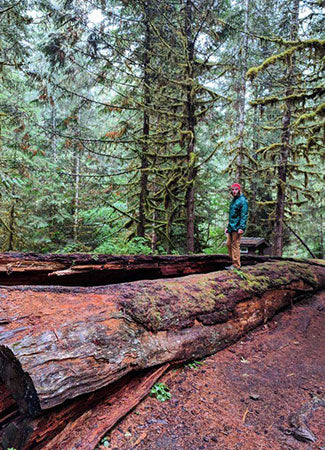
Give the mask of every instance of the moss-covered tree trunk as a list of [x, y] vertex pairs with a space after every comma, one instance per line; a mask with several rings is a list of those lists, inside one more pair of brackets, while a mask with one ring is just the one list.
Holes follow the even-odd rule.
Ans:
[[147, 109], [150, 103], [150, 79], [149, 70], [150, 60], [151, 44], [150, 15], [150, 1], [144, 1], [144, 24], [145, 30], [143, 46], [144, 47], [143, 66], [143, 101], [144, 105], [143, 120], [143, 142], [141, 152], [141, 168], [140, 185], [139, 208], [139, 220], [137, 228], [137, 234], [140, 238], [145, 236], [146, 220], [146, 207], [148, 195], [148, 168], [149, 164], [147, 155], [148, 151], [150, 126], [149, 114]]
[[75, 144], [74, 153], [74, 191], [73, 214], [73, 238], [74, 242], [78, 242], [79, 220], [80, 197], [80, 149]]
[[246, 117], [246, 79], [247, 65], [248, 43], [248, 33], [249, 11], [249, 0], [245, 0], [245, 14], [244, 31], [242, 39], [242, 46], [240, 54], [240, 63], [241, 69], [240, 73], [239, 100], [239, 109], [237, 130], [238, 140], [238, 151], [236, 165], [236, 178], [240, 183], [242, 180], [242, 175], [244, 151], [244, 137]]
[[194, 66], [194, 39], [192, 29], [192, 24], [193, 16], [192, 12], [193, 6], [191, 0], [186, 0], [184, 11], [185, 11], [185, 20], [186, 52], [186, 78], [187, 82], [186, 93], [186, 132], [187, 152], [187, 163], [188, 169], [186, 184], [186, 193], [185, 197], [186, 207], [186, 220], [187, 242], [187, 251], [193, 253], [195, 249], [194, 233], [195, 229], [195, 176], [196, 178], [195, 161], [196, 157], [195, 150], [195, 98], [196, 98]]
[[[286, 201], [288, 165], [288, 160], [291, 149], [291, 140], [292, 134], [291, 130], [292, 112], [292, 101], [289, 99], [284, 102], [284, 110], [282, 122], [282, 136], [281, 140], [282, 144], [278, 161], [278, 172], [277, 193], [275, 219], [274, 236], [274, 243], [273, 252], [274, 256], [282, 256], [283, 248], [284, 224], [284, 220]], [[287, 57], [287, 73], [285, 79], [286, 85], [285, 96], [288, 97], [293, 94], [293, 88], [295, 72], [295, 58], [292, 54]], [[292, 15], [290, 35], [291, 40], [296, 40], [298, 36], [299, 0], [292, 0]]]

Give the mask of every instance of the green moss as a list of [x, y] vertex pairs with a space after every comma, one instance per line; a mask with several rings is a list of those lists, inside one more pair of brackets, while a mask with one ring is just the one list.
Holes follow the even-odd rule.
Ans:
[[275, 55], [273, 55], [268, 58], [264, 60], [262, 64], [256, 67], [253, 67], [249, 69], [246, 75], [248, 79], [253, 80], [257, 76], [259, 72], [265, 69], [271, 65], [274, 65], [276, 62], [284, 60], [295, 52], [299, 47], [299, 45], [295, 45], [290, 48], [282, 52]]
[[307, 264], [300, 262], [276, 261], [243, 268], [239, 274], [234, 272], [220, 275], [211, 274], [201, 275], [196, 278], [188, 278], [184, 284], [177, 279], [160, 284], [159, 282], [139, 287], [135, 292], [134, 297], [123, 304], [123, 308], [132, 318], [145, 327], [154, 331], [188, 327], [200, 316], [212, 313], [216, 313], [227, 316], [238, 301], [250, 295], [260, 295], [269, 290], [281, 288], [291, 282], [301, 280], [312, 287], [317, 287], [317, 280], [312, 271], [312, 267]]
[[310, 40], [303, 41], [299, 43], [299, 45], [305, 48], [308, 47], [312, 48], [322, 53], [325, 53], [325, 40], [317, 39], [308, 39]]
[[242, 290], [246, 292], [259, 293], [263, 292], [268, 288], [269, 284], [269, 278], [262, 275], [255, 275], [249, 272], [245, 272], [246, 279], [245, 280], [240, 282], [239, 285]]
[[246, 75], [248, 79], [253, 80], [257, 76], [259, 71], [257, 67], [253, 67], [248, 70]]
[[283, 144], [278, 142], [277, 142], [268, 146], [262, 147], [255, 153], [260, 153], [262, 152], [263, 154], [267, 152], [271, 152], [273, 150], [277, 150], [278, 148], [283, 146]]
[[262, 64], [256, 67], [253, 67], [248, 70], [246, 74], [247, 78], [251, 81], [255, 79], [259, 72], [274, 64], [279, 61], [284, 61], [296, 51], [305, 48], [311, 48], [315, 50], [321, 57], [325, 52], [325, 40], [315, 39], [305, 40], [307, 41], [285, 42], [280, 42], [290, 46], [290, 47], [282, 52], [275, 54], [264, 60]]
[[268, 97], [256, 99], [256, 100], [249, 103], [253, 106], [254, 106], [270, 104], [274, 104], [279, 101], [280, 101], [280, 98], [275, 96], [270, 96]]
[[324, 266], [325, 266], [325, 259], [314, 259], [313, 262], [317, 262], [316, 263], [321, 265]]
[[289, 282], [288, 277], [281, 277], [273, 279], [273, 283], [272, 281], [273, 286], [279, 286], [285, 284]]
[[305, 121], [313, 119], [318, 115], [325, 115], [325, 103], [321, 103], [315, 110], [315, 111], [301, 115], [295, 122], [295, 125], [299, 125], [300, 123], [304, 123]]
[[[295, 103], [293, 102], [303, 101], [307, 99], [308, 98], [312, 98], [320, 95], [324, 91], [324, 87], [323, 87], [315, 89], [312, 93], [307, 93], [307, 91], [296, 93], [286, 96], [283, 97], [271, 96], [263, 98], [259, 98], [249, 103], [253, 106], [266, 105], [274, 105], [275, 103], [282, 102], [287, 102], [289, 101]], [[267, 127], [263, 127], [264, 129]]]
[[161, 321], [161, 314], [159, 310], [158, 310], [155, 309], [150, 312], [150, 317], [154, 328], [159, 328]]

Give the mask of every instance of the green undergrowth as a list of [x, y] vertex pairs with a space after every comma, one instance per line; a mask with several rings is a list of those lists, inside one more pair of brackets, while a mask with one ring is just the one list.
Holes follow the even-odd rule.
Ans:
[[157, 400], [161, 402], [164, 402], [170, 399], [171, 397], [168, 386], [163, 383], [159, 382], [160, 383], [156, 383], [151, 389], [150, 394], [151, 397], [156, 397]]
[[190, 369], [195, 370], [199, 368], [200, 366], [204, 365], [204, 361], [203, 360], [197, 361], [199, 360], [193, 360], [184, 365], [184, 367]]

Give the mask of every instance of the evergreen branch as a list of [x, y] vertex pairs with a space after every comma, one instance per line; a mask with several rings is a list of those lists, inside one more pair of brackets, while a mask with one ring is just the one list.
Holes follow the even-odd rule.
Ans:
[[325, 46], [325, 40], [311, 39], [304, 41], [295, 41], [290, 44], [290, 48], [287, 49], [282, 52], [276, 54], [271, 56], [263, 61], [260, 65], [256, 67], [252, 67], [248, 70], [246, 75], [248, 79], [253, 80], [257, 75], [261, 71], [274, 64], [279, 61], [285, 60], [289, 57], [293, 55], [293, 53], [300, 49], [309, 47], [324, 50]]
[[103, 156], [108, 158], [117, 159], [121, 161], [133, 161], [134, 159], [134, 157], [125, 157], [114, 155], [107, 153], [103, 153], [94, 151], [94, 150], [89, 148], [84, 142], [81, 142], [82, 145], [85, 150], [90, 153], [94, 154], [98, 156]]
[[113, 205], [106, 200], [105, 199], [105, 204], [106, 204], [113, 209], [123, 215], [129, 218], [133, 221], [135, 222], [139, 222], [139, 219], [136, 218], [132, 216], [127, 212], [123, 211], [114, 205]]
[[52, 81], [53, 85], [68, 93], [78, 97], [88, 102], [101, 105], [110, 108], [114, 109], [127, 110], [138, 110], [135, 108], [129, 107], [121, 105], [112, 104], [110, 103], [97, 101], [89, 98], [81, 94], [80, 94], [60, 85], [60, 84], [55, 83]]
[[14, 8], [21, 3], [21, 0], [18, 1], [18, 2], [2, 10], [0, 10], [0, 14], [3, 14]]
[[317, 257], [308, 246], [296, 232], [284, 221], [283, 222], [284, 224], [294, 236], [298, 239], [301, 244], [305, 247], [312, 257], [312, 258], [317, 259]]
[[10, 234], [13, 230], [12, 231], [9, 227], [1, 217], [0, 216], [0, 221], [7, 230]]
[[141, 167], [137, 167], [133, 169], [128, 169], [124, 171], [121, 171], [116, 173], [106, 174], [87, 174], [73, 173], [62, 171], [57, 171], [58, 174], [62, 175], [66, 175], [76, 177], [76, 176], [83, 177], [93, 178], [108, 177], [112, 177], [122, 175], [128, 173], [134, 172], [141, 169]]

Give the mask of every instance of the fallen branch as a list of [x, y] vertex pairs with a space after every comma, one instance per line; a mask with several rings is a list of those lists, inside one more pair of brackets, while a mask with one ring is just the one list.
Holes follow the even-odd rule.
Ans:
[[299, 241], [306, 249], [312, 257], [312, 258], [317, 259], [317, 257], [308, 246], [296, 232], [285, 222], [283, 222], [284, 224], [289, 230]]
[[325, 407], [325, 400], [321, 399], [315, 396], [312, 401], [304, 405], [300, 410], [293, 414], [289, 417], [289, 422], [292, 428], [291, 433], [297, 440], [304, 442], [314, 442], [317, 440], [315, 435], [310, 429], [307, 424], [307, 420], [311, 415], [313, 411], [320, 407]]

